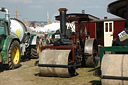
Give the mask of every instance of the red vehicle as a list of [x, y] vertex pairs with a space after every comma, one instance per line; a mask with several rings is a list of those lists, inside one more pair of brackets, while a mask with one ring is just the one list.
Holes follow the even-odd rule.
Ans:
[[[61, 16], [55, 16], [56, 20], [60, 20], [60, 30], [59, 30], [54, 34], [53, 35], [52, 39], [53, 43], [46, 46], [42, 46], [41, 49], [39, 64], [38, 66], [40, 67], [40, 74], [43, 76], [56, 76], [65, 77], [69, 77], [73, 75], [75, 75], [76, 72], [75, 71], [77, 67], [85, 66], [89, 66], [93, 67], [97, 66], [98, 62], [98, 55], [97, 57], [98, 51], [98, 47], [97, 42], [95, 38], [90, 38], [90, 37], [87, 32], [85, 26], [81, 24], [82, 21], [86, 21], [88, 22], [92, 20], [97, 20], [99, 19], [91, 15], [87, 14], [66, 14], [67, 9], [63, 8], [61, 9], [59, 9], [60, 15]], [[72, 22], [74, 21], [78, 22], [78, 26], [75, 28], [75, 32], [72, 32], [72, 27], [67, 29], [66, 24], [66, 22], [70, 23]]]

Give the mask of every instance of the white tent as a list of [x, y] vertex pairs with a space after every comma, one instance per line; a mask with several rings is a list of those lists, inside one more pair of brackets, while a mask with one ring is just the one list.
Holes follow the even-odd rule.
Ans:
[[46, 25], [42, 28], [35, 28], [38, 30], [42, 32], [52, 32], [57, 30], [60, 29], [60, 23], [54, 23]]
[[[54, 23], [53, 21], [53, 23], [46, 25], [43, 27], [37, 27], [35, 28], [31, 27], [32, 30], [38, 32], [44, 32], [49, 33], [50, 32], [54, 32], [59, 29], [60, 29], [60, 23], [58, 22]], [[67, 27], [68, 30], [70, 26], [71, 27], [73, 32], [75, 32], [75, 23], [74, 22], [72, 23], [66, 23]]]

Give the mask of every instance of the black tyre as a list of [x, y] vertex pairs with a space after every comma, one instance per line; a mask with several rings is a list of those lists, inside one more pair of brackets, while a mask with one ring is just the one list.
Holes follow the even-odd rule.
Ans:
[[31, 58], [35, 58], [35, 59], [39, 58], [39, 44], [35, 45], [37, 46], [32, 46], [30, 47], [31, 53]]
[[8, 56], [8, 65], [7, 63], [4, 67], [9, 70], [12, 69], [16, 68], [20, 66], [21, 55], [20, 50], [20, 45], [18, 41], [16, 40], [12, 42], [9, 48], [8, 53], [9, 53]]
[[39, 58], [39, 53], [40, 49], [39, 42], [39, 38], [37, 38], [36, 43], [36, 45], [32, 46], [31, 47], [31, 58], [35, 58], [35, 59]]
[[38, 52], [39, 48], [38, 46], [29, 46], [26, 51], [26, 55], [28, 59], [35, 59], [39, 58], [39, 50]]
[[36, 45], [31, 45], [26, 49], [25, 56], [27, 56], [27, 58], [31, 59], [35, 59], [39, 58], [39, 52], [40, 50], [38, 38], [37, 41]]
[[[75, 76], [76, 71], [76, 67], [72, 67], [68, 68], [70, 76]], [[72, 65], [77, 65], [75, 63], [71, 63], [73, 64], [69, 64]]]

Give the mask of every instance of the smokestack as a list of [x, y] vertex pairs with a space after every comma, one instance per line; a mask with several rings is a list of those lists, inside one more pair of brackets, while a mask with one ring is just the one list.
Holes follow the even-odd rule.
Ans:
[[82, 14], [85, 14], [85, 10], [82, 10]]
[[109, 17], [104, 17], [104, 19], [107, 19]]
[[59, 9], [60, 15], [60, 28], [62, 36], [64, 36], [65, 38], [66, 34], [66, 13], [67, 9], [65, 8], [61, 8]]

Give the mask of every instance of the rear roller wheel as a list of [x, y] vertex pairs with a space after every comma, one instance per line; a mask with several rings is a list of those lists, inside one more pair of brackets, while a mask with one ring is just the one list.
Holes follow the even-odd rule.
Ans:
[[5, 65], [5, 68], [9, 70], [9, 69], [13, 69], [19, 67], [20, 65], [20, 61], [21, 57], [20, 52], [20, 46], [18, 41], [14, 41], [14, 43], [13, 41], [9, 49], [9, 53], [8, 56], [9, 54], [8, 59], [8, 64]]
[[96, 40], [92, 38], [93, 39], [89, 38], [91, 39], [88, 39], [85, 43], [84, 53], [88, 55], [84, 55], [83, 62], [83, 66], [88, 67], [96, 67], [98, 64], [99, 59], [98, 54], [98, 46]]

